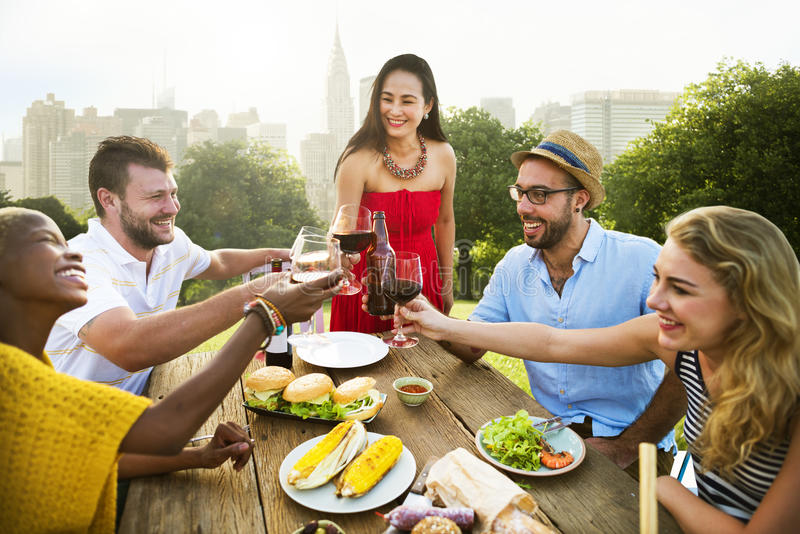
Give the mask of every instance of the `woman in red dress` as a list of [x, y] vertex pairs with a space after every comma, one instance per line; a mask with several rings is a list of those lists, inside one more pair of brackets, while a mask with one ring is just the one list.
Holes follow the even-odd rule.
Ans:
[[[423, 296], [447, 315], [453, 303], [452, 273], [455, 230], [453, 195], [456, 171], [455, 155], [441, 128], [438, 97], [432, 72], [426, 61], [412, 54], [404, 54], [391, 59], [382, 67], [373, 85], [369, 111], [362, 126], [351, 138], [339, 159], [336, 170], [337, 206], [359, 203], [373, 211], [385, 211], [390, 246], [396, 251], [410, 251], [420, 254], [423, 272]], [[340, 296], [333, 298], [330, 329], [373, 333], [391, 329], [391, 322], [369, 315], [361, 309], [361, 296]], [[353, 275], [360, 280], [365, 268], [364, 253], [362, 260], [353, 267]]]

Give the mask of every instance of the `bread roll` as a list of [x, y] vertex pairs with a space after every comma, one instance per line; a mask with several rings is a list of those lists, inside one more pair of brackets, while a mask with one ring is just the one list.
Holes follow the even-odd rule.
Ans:
[[245, 386], [257, 392], [262, 391], [282, 389], [295, 379], [295, 375], [288, 369], [278, 366], [266, 366], [255, 371], [246, 379]]
[[356, 400], [364, 396], [374, 387], [376, 380], [371, 377], [356, 377], [339, 385], [333, 393], [333, 401], [339, 404], [347, 404]]
[[305, 402], [319, 397], [334, 390], [334, 385], [332, 379], [327, 375], [320, 373], [312, 373], [297, 378], [286, 386], [283, 392], [283, 398], [289, 402]]

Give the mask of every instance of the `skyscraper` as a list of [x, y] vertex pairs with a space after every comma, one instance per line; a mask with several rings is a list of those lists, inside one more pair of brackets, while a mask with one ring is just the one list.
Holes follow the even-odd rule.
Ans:
[[162, 146], [167, 150], [176, 167], [181, 163], [184, 151], [187, 145], [188, 121], [188, 115], [187, 111], [163, 108], [157, 109], [135, 108], [117, 108], [114, 112], [114, 117], [122, 120], [122, 135], [131, 135], [141, 137], [145, 137]]
[[[55, 196], [66, 205], [74, 209], [82, 209], [92, 204], [88, 185], [88, 165], [90, 158], [94, 155], [99, 138], [87, 141], [87, 135], [83, 132], [74, 132], [63, 136], [51, 143], [50, 156], [50, 174], [51, 194]], [[86, 145], [93, 142], [95, 149], [90, 154]]]
[[615, 90], [613, 91], [587, 91], [573, 96], [572, 101], [571, 120], [572, 130], [580, 135], [596, 146], [603, 158], [604, 163], [610, 163], [621, 153], [625, 151], [629, 143], [634, 139], [648, 135], [654, 129], [654, 122], [663, 121], [670, 109], [679, 97], [679, 93], [653, 90]]
[[24, 198], [24, 189], [22, 161], [0, 161], [0, 191], [7, 191], [10, 195], [12, 199], [19, 199]]
[[332, 220], [336, 196], [333, 180], [334, 167], [338, 158], [354, 131], [354, 119], [353, 100], [350, 94], [350, 80], [346, 62], [337, 27], [335, 33], [334, 43], [329, 59], [326, 86], [325, 111], [325, 134], [309, 134], [305, 140], [301, 141], [301, 166], [306, 179], [306, 195], [310, 203], [324, 220]]
[[23, 138], [12, 138], [10, 139], [4, 139], [3, 146], [3, 155], [2, 160], [6, 162], [22, 162], [23, 146]]
[[91, 206], [91, 198], [88, 186], [88, 175], [89, 163], [96, 152], [99, 142], [107, 137], [120, 135], [122, 131], [122, 120], [112, 116], [98, 116], [96, 107], [88, 107], [83, 110], [83, 115], [76, 117], [71, 131], [51, 143], [50, 158], [50, 179], [51, 193], [72, 208], [80, 210]]
[[48, 93], [44, 101], [40, 100], [34, 101], [23, 119], [23, 159], [24, 197], [43, 197], [51, 194], [50, 181], [50, 143], [57, 140], [58, 136], [67, 134], [72, 127], [74, 119], [74, 110], [65, 108], [64, 101], [56, 101], [53, 93]]
[[333, 133], [310, 133], [300, 144], [300, 156], [303, 173], [306, 177], [306, 197], [323, 220], [332, 221], [335, 205], [335, 188], [333, 182], [334, 170], [336, 161], [335, 148], [336, 139]]
[[542, 127], [542, 132], [545, 136], [556, 130], [562, 129], [571, 130], [571, 107], [567, 105], [562, 105], [556, 102], [548, 102], [537, 107], [534, 111], [531, 118], [534, 123], [541, 123]]
[[244, 112], [238, 112], [230, 113], [225, 127], [234, 128], [246, 128], [251, 125], [259, 123], [260, 121], [256, 107], [250, 107], [248, 111]]
[[515, 129], [515, 110], [513, 106], [512, 98], [508, 97], [490, 97], [488, 98], [481, 98], [480, 103], [480, 107], [488, 112], [500, 121], [505, 129]]
[[326, 83], [325, 120], [326, 132], [334, 134], [336, 141], [336, 151], [341, 152], [354, 131], [354, 117], [353, 100], [350, 94], [350, 80], [346, 61], [341, 44], [337, 25], [333, 47], [329, 59]]
[[258, 123], [247, 126], [247, 137], [249, 141], [259, 141], [269, 144], [272, 148], [287, 150], [287, 129], [285, 123], [262, 123]]
[[193, 116], [189, 124], [187, 135], [187, 146], [189, 146], [207, 141], [216, 141], [218, 137], [217, 131], [220, 126], [219, 116], [215, 110], [205, 109]]

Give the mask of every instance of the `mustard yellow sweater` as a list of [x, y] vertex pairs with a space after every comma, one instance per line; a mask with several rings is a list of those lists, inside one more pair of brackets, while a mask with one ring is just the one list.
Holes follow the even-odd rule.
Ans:
[[93, 532], [114, 533], [118, 447], [130, 428], [150, 403], [149, 399], [139, 397], [115, 388], [82, 380], [56, 372], [45, 355], [46, 363], [15, 347], [0, 343], [0, 533]]

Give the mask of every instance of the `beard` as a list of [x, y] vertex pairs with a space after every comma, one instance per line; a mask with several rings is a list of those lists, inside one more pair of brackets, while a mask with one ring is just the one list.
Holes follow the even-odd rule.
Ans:
[[151, 250], [160, 245], [170, 243], [174, 238], [174, 233], [171, 231], [169, 237], [162, 237], [155, 233], [150, 224], [159, 219], [163, 219], [163, 216], [156, 217], [149, 219], [139, 217], [130, 209], [125, 201], [121, 201], [120, 219], [121, 227], [126, 236], [136, 245], [141, 248], [147, 250]]
[[529, 222], [541, 222], [546, 224], [544, 233], [540, 236], [533, 238], [525, 237], [526, 244], [531, 247], [545, 250], [553, 247], [559, 244], [566, 234], [570, 227], [572, 218], [572, 214], [568, 203], [565, 203], [565, 208], [561, 214], [555, 219], [550, 221], [537, 217], [523, 219]]

